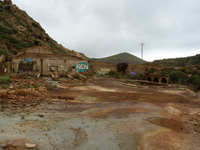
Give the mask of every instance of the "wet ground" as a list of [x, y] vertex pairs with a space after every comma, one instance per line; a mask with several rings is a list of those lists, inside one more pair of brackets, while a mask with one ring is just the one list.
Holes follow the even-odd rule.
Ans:
[[138, 87], [131, 86], [109, 79], [98, 78], [93, 81], [84, 84], [67, 86], [61, 90], [49, 93], [52, 95], [63, 97], [73, 97], [74, 100], [62, 100], [57, 101], [52, 99], [42, 102], [37, 105], [20, 108], [16, 107], [9, 108], [2, 105], [0, 112], [0, 147], [11, 150], [21, 150], [28, 149], [23, 145], [26, 143], [37, 144], [33, 149], [46, 150], [199, 150], [200, 145], [199, 141], [200, 137], [200, 98], [196, 94], [184, 89], [165, 87], [150, 87], [142, 86]]

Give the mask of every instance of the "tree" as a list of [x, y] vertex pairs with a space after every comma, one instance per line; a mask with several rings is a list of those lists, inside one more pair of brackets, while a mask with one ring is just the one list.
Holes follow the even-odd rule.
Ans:
[[170, 81], [174, 83], [178, 82], [182, 82], [183, 78], [185, 74], [183, 72], [179, 71], [173, 71], [169, 74], [170, 80]]
[[200, 76], [198, 75], [194, 75], [190, 77], [187, 79], [187, 81], [188, 83], [194, 86], [194, 90], [196, 91], [200, 90]]

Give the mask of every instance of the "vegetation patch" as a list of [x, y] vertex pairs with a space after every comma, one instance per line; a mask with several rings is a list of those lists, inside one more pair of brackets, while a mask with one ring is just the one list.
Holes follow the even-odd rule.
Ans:
[[110, 77], [118, 79], [120, 77], [118, 73], [115, 71], [112, 70], [110, 71], [105, 75], [111, 76]]
[[196, 74], [197, 75], [194, 75], [190, 77], [187, 79], [187, 83], [191, 84], [189, 85], [191, 86], [192, 85], [194, 91], [196, 91], [200, 90], [200, 76]]
[[49, 83], [45, 83], [45, 85], [43, 86], [45, 86], [47, 90], [52, 91], [57, 91], [58, 89], [56, 85]]
[[0, 84], [6, 84], [10, 82], [10, 76], [6, 75], [4, 76], [0, 76]]
[[182, 67], [194, 65], [200, 65], [200, 54], [196, 54], [198, 55], [194, 56], [182, 58], [169, 59], [157, 60], [152, 63], [154, 63], [167, 67]]
[[173, 71], [169, 74], [170, 80], [170, 81], [174, 83], [179, 82], [183, 82], [185, 74], [183, 72], [179, 71]]

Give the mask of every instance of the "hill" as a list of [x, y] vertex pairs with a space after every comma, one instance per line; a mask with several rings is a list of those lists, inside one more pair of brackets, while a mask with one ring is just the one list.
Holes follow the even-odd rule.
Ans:
[[160, 60], [156, 60], [152, 63], [155, 64], [156, 64], [167, 67], [182, 67], [196, 65], [200, 65], [200, 54], [196, 54], [198, 55], [188, 57], [180, 58], [166, 59]]
[[76, 51], [71, 51], [68, 49], [59, 44], [48, 35], [38, 22], [37, 22], [30, 17], [28, 15], [25, 11], [20, 10], [16, 5], [13, 5], [11, 0], [3, 0], [5, 1], [0, 1], [0, 55], [2, 54], [10, 56], [12, 56], [16, 54], [22, 50], [24, 48], [35, 46], [40, 45], [38, 46], [43, 46], [49, 48], [55, 52], [55, 53], [62, 54], [62, 53], [75, 55], [79, 55], [81, 54], [74, 52]]
[[112, 62], [116, 64], [121, 63], [137, 64], [143, 64], [147, 62], [131, 54], [125, 52], [123, 53], [118, 54], [108, 57], [96, 59], [104, 62]]

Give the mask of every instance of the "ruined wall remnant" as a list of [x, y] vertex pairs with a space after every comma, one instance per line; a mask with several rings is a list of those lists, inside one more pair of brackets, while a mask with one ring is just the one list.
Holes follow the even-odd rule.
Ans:
[[97, 60], [93, 60], [89, 62], [90, 68], [90, 70], [94, 72], [98, 75], [104, 75], [110, 71], [113, 70], [113, 71], [117, 71], [117, 65], [113, 63], [109, 62], [102, 62]]

